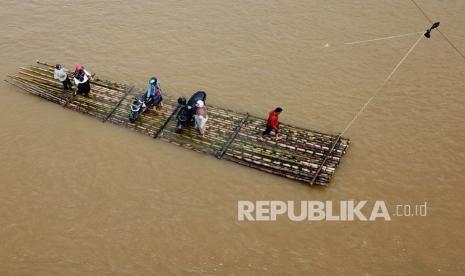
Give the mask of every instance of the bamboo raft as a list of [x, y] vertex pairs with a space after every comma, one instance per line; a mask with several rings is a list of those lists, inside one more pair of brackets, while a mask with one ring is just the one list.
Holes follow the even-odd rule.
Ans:
[[177, 101], [164, 93], [164, 111], [161, 115], [152, 111], [148, 111], [141, 115], [135, 123], [129, 123], [128, 117], [131, 103], [134, 97], [142, 94], [146, 91], [136, 87], [95, 78], [91, 85], [91, 91], [88, 97], [78, 95], [74, 96], [72, 92], [64, 91], [61, 83], [53, 78], [54, 66], [43, 62], [38, 61], [35, 65], [28, 67], [21, 67], [17, 75], [8, 76], [7, 82], [21, 89], [67, 108], [87, 114], [104, 122], [109, 122], [129, 128], [154, 138], [164, 140], [182, 147], [212, 155], [220, 159], [224, 159], [262, 171], [313, 185], [328, 185], [349, 145], [350, 140], [342, 137], [309, 130], [285, 124], [280, 124], [281, 131], [280, 135], [281, 139], [277, 142], [272, 139], [259, 140], [261, 131], [265, 128], [266, 120], [252, 115], [239, 113], [223, 108], [208, 105], [209, 118], [205, 135], [201, 137], [194, 128], [186, 128], [180, 133], [175, 133], [176, 119], [176, 113], [179, 107]]

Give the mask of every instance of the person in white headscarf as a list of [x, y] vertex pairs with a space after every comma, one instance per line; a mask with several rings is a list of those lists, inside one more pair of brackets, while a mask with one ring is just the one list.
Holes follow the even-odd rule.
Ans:
[[203, 136], [205, 132], [206, 123], [208, 119], [207, 109], [206, 108], [203, 101], [201, 100], [200, 100], [196, 102], [196, 108], [194, 117], [195, 121], [195, 128], [199, 130], [199, 133]]

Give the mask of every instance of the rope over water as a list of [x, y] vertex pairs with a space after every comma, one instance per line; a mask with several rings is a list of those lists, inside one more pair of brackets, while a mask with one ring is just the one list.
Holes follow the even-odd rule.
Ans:
[[416, 42], [415, 42], [404, 56], [385, 79], [381, 85], [362, 107], [355, 115], [353, 118], [344, 129], [339, 136], [342, 136], [352, 125], [364, 111], [366, 108], [376, 96], [377, 96], [384, 86], [392, 77], [398, 69], [416, 47], [419, 43], [423, 37], [430, 38], [431, 36], [431, 31], [439, 27], [440, 23], [441, 22], [436, 22], [432, 24], [432, 25], [426, 32], [422, 32]]
[[[393, 69], [380, 86], [375, 92], [365, 103], [343, 130], [337, 137], [335, 142], [329, 151], [328, 156], [331, 155], [332, 151], [336, 148], [338, 139], [342, 137], [366, 109], [373, 99], [380, 93], [382, 89], [385, 85], [392, 77], [407, 58], [413, 51], [423, 38], [424, 37], [430, 38], [431, 36], [430, 34], [432, 30], [438, 27], [440, 23], [436, 22], [425, 32], [421, 32], [421, 34], [416, 41], [410, 48], [404, 56]], [[323, 163], [321, 166], [325, 165]]]
[[382, 40], [386, 40], [391, 39], [404, 37], [411, 36], [417, 34], [422, 34], [425, 32], [423, 31], [419, 32], [415, 32], [398, 35], [391, 36], [378, 38], [367, 40], [357, 41], [351, 42], [347, 42], [343, 44], [345, 45], [349, 45], [360, 44], [369, 42], [373, 42]]
[[368, 100], [356, 114], [353, 118], [344, 129], [341, 133], [340, 136], [344, 135], [344, 134], [352, 125], [365, 110], [366, 108], [376, 96], [377, 96], [384, 86], [392, 77], [398, 69], [406, 59], [419, 43], [423, 37], [424, 34], [422, 33], [417, 40], [412, 46], [409, 50], [394, 68], [391, 72], [385, 79], [381, 85], [376, 91]]

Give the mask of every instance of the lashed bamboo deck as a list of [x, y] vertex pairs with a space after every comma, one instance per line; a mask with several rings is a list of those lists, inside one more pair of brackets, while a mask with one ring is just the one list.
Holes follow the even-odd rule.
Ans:
[[101, 120], [130, 128], [155, 138], [162, 139], [171, 143], [215, 156], [220, 159], [225, 159], [266, 172], [311, 184], [328, 185], [349, 144], [349, 140], [341, 137], [303, 129], [281, 123], [281, 139], [277, 144], [273, 139], [262, 141], [258, 139], [260, 132], [265, 128], [265, 119], [213, 106], [208, 104], [209, 119], [206, 133], [204, 137], [200, 137], [195, 129], [189, 127], [179, 134], [174, 132], [176, 123], [175, 114], [178, 108], [177, 102], [165, 94], [164, 105], [164, 112], [160, 114], [150, 111], [143, 114], [135, 124], [129, 123], [128, 118], [131, 103], [133, 98], [142, 94], [143, 90], [123, 84], [114, 83], [96, 78], [92, 83], [92, 89], [89, 97], [79, 96], [73, 96], [71, 92], [63, 91], [61, 83], [53, 79], [53, 66], [38, 61], [36, 65], [20, 69], [17, 75], [9, 77], [7, 82], [33, 94], [71, 109], [88, 114]]

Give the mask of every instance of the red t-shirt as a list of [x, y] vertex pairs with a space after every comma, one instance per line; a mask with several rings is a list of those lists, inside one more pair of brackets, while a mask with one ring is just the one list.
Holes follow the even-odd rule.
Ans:
[[269, 114], [268, 120], [267, 121], [267, 125], [277, 132], [279, 131], [279, 113], [275, 111], [271, 111]]

